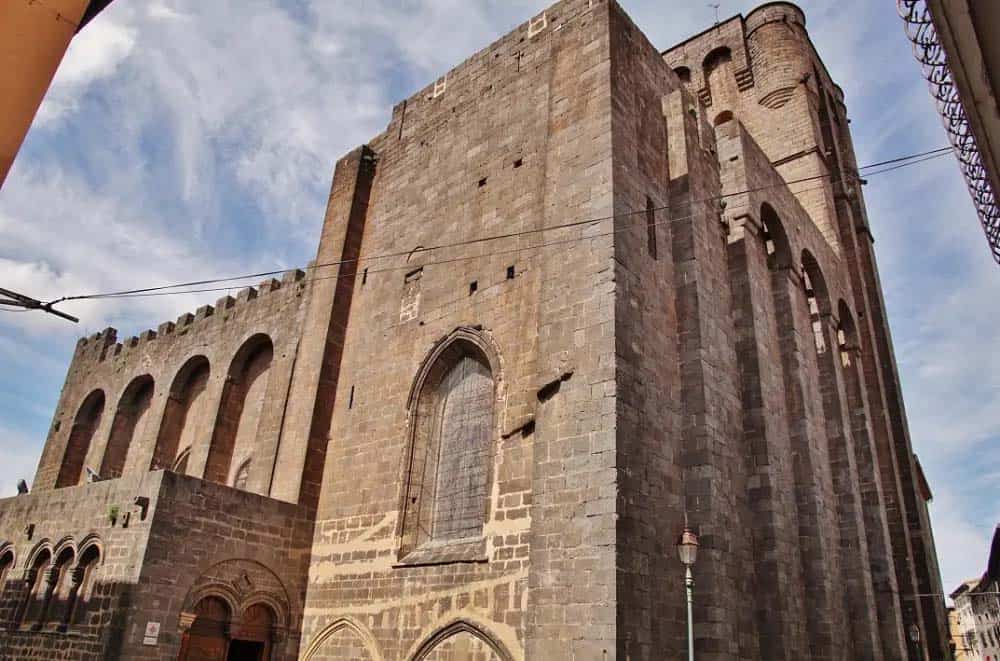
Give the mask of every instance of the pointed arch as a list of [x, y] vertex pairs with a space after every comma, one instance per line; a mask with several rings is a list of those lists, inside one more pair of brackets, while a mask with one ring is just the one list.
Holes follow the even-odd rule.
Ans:
[[246, 341], [236, 353], [231, 363], [215, 425], [205, 471], [205, 480], [234, 485], [237, 472], [233, 470], [234, 458], [238, 470], [255, 452], [261, 411], [264, 403], [270, 368], [273, 358], [273, 343], [267, 334], [255, 334]]
[[210, 375], [210, 367], [208, 359], [203, 355], [197, 355], [188, 359], [178, 372], [171, 385], [150, 468], [154, 470], [173, 467], [177, 459], [179, 449], [192, 447], [195, 442], [197, 423], [204, 417], [206, 402], [204, 394]]
[[79, 483], [89, 449], [94, 435], [99, 427], [105, 405], [105, 395], [103, 390], [97, 389], [87, 395], [80, 406], [74, 419], [55, 487], [61, 488], [75, 485]]
[[408, 403], [410, 422], [410, 444], [404, 488], [401, 555], [405, 556], [427, 542], [471, 541], [480, 538], [488, 507], [488, 489], [492, 475], [491, 457], [496, 435], [496, 413], [500, 379], [499, 354], [487, 336], [475, 329], [459, 328], [435, 346], [425, 359], [414, 381]]
[[459, 619], [444, 627], [438, 629], [427, 637], [418, 645], [415, 653], [409, 657], [412, 661], [426, 661], [449, 658], [447, 648], [453, 640], [461, 638], [469, 639], [485, 648], [480, 651], [492, 653], [489, 661], [513, 661], [514, 657], [510, 651], [499, 638], [490, 633], [485, 627], [465, 619]]
[[120, 399], [111, 428], [110, 434], [100, 469], [101, 478], [111, 479], [120, 477], [124, 470], [129, 450], [133, 441], [144, 434], [148, 421], [148, 415], [154, 392], [154, 380], [148, 373], [137, 377], [127, 386]]
[[[363, 624], [349, 617], [341, 617], [328, 625], [317, 634], [307, 648], [303, 657], [303, 661], [311, 661], [315, 657], [323, 658], [328, 655], [334, 657], [345, 648], [351, 658], [357, 658], [361, 661], [382, 661], [382, 656], [376, 640]], [[362, 652], [368, 655], [367, 659], [361, 656]], [[359, 642], [362, 650], [356, 649]]]

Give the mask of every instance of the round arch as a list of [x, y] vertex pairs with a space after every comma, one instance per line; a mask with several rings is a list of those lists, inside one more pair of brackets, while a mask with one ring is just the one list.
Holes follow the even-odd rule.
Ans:
[[142, 434], [155, 391], [155, 383], [151, 374], [143, 374], [132, 379], [126, 387], [119, 398], [100, 469], [101, 478], [116, 478], [122, 475], [130, 447], [137, 433]]
[[786, 269], [792, 267], [792, 252], [789, 240], [779, 216], [772, 206], [765, 202], [760, 208], [760, 220], [762, 228], [762, 234], [767, 252], [768, 264], [772, 270]]
[[734, 115], [732, 111], [726, 110], [721, 112], [714, 118], [713, 122], [713, 126], [716, 127], [720, 126], [734, 119]]
[[832, 313], [832, 307], [826, 279], [820, 267], [818, 262], [813, 255], [808, 249], [803, 249], [801, 257], [802, 269], [807, 281], [810, 286], [818, 306], [820, 314], [826, 315]]
[[732, 52], [730, 48], [726, 46], [720, 46], [707, 53], [702, 63], [702, 68], [707, 74], [722, 64], [728, 62], [732, 62]]
[[273, 340], [266, 333], [254, 333], [247, 338], [235, 353], [230, 363], [218, 410], [216, 411], [204, 476], [205, 480], [233, 486], [237, 475], [234, 469], [234, 461], [238, 467], [255, 453], [260, 414], [264, 403], [270, 370], [274, 355]]
[[244, 611], [248, 606], [258, 602], [265, 603], [274, 611], [277, 626], [288, 627], [291, 617], [291, 609], [288, 593], [281, 579], [265, 565], [250, 559], [230, 559], [213, 564], [193, 581], [182, 603], [181, 611], [190, 613], [198, 602], [208, 596], [215, 596], [225, 601], [234, 615]]
[[92, 391], [86, 396], [78, 409], [73, 422], [57, 478], [55, 487], [60, 488], [78, 485], [84, 469], [84, 464], [93, 438], [97, 431], [104, 411], [106, 399], [104, 391], [98, 388]]
[[837, 314], [838, 326], [840, 330], [844, 335], [845, 342], [849, 345], [856, 345], [858, 340], [857, 331], [857, 327], [853, 313], [850, 307], [843, 299], [839, 299], [837, 306]]
[[191, 445], [190, 433], [187, 429], [190, 425], [189, 414], [203, 397], [211, 375], [211, 366], [207, 357], [201, 353], [188, 358], [172, 379], [168, 392], [168, 397], [149, 470], [169, 469], [175, 465], [180, 450]]

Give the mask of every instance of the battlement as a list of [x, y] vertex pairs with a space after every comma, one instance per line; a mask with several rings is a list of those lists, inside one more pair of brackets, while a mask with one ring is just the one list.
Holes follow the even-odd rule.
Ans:
[[78, 339], [73, 361], [102, 362], [109, 357], [115, 357], [167, 336], [194, 333], [211, 323], [225, 323], [230, 314], [239, 314], [244, 306], [273, 301], [272, 297], [277, 295], [292, 296], [300, 295], [305, 286], [305, 270], [295, 269], [284, 273], [280, 279], [268, 278], [255, 287], [246, 287], [239, 291], [236, 297], [224, 296], [218, 299], [214, 305], [205, 305], [196, 309], [194, 313], [183, 313], [173, 322], [168, 321], [159, 324], [156, 330], [148, 329], [119, 343], [117, 328], [109, 327], [93, 335]]

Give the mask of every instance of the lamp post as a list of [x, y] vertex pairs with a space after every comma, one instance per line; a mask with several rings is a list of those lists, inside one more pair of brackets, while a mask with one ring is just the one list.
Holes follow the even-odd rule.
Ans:
[[694, 583], [691, 568], [695, 564], [698, 547], [698, 540], [696, 535], [687, 525], [685, 520], [685, 528], [677, 543], [677, 548], [679, 559], [685, 566], [685, 578], [687, 609], [688, 645], [688, 661], [694, 661], [693, 613], [693, 589]]

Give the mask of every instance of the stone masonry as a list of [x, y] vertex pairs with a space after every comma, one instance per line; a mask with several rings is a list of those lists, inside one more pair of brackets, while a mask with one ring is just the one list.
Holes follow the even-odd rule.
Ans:
[[396, 106], [386, 131], [337, 161], [316, 259], [308, 266], [119, 344], [113, 328], [79, 342], [30, 493], [0, 503], [0, 658], [88, 659], [525, 660], [679, 659], [687, 646], [682, 571], [674, 546], [686, 518], [702, 543], [695, 574], [695, 648], [699, 659], [933, 660], [949, 658], [940, 588], [926, 503], [931, 494], [911, 448], [844, 99], [809, 40], [802, 11], [787, 2], [766, 3], [661, 53], [613, 0], [562, 0]]

